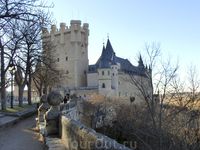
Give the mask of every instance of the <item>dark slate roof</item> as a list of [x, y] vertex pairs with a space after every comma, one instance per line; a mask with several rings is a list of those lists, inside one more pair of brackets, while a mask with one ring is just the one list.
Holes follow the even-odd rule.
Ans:
[[111, 44], [109, 38], [107, 41], [106, 50], [106, 54], [109, 60], [110, 63], [112, 56], [114, 52], [114, 51]]
[[97, 73], [97, 71], [98, 65], [94, 64], [95, 65], [89, 65], [88, 69], [88, 73]]
[[108, 54], [104, 46], [103, 47], [103, 48], [101, 56], [99, 63], [99, 65], [98, 69], [106, 68], [110, 68]]
[[138, 64], [139, 69], [140, 68], [144, 68], [144, 65], [140, 54]]
[[117, 65], [116, 61], [116, 57], [114, 52], [113, 54], [113, 60], [111, 61], [111, 65]]
[[[116, 63], [120, 63], [121, 65], [121, 69], [124, 73], [136, 75], [140, 76], [143, 75], [141, 76], [146, 76], [145, 73], [145, 67], [141, 68], [137, 66], [133, 66], [128, 59], [125, 59], [115, 56], [115, 61]], [[107, 61], [106, 64], [107, 68], [109, 64], [109, 69], [110, 67], [109, 62], [113, 63], [114, 62], [110, 60], [112, 60], [112, 56], [114, 53], [113, 49], [110, 43], [109, 39], [108, 39], [106, 47], [102, 53], [102, 54], [107, 56], [107, 59], [109, 60], [108, 64]], [[92, 65], [89, 65], [89, 68], [88, 73], [97, 73], [97, 69], [100, 68], [101, 68], [101, 61], [100, 61], [102, 56], [101, 54], [101, 57], [97, 60], [96, 64]], [[139, 61], [142, 65], [143, 64], [141, 56], [140, 56]], [[104, 52], [106, 53], [103, 53]]]

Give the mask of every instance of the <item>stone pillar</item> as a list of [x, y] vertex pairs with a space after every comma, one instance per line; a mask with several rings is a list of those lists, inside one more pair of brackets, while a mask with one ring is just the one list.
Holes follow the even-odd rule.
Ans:
[[40, 102], [41, 103], [43, 104], [38, 108], [38, 121], [40, 122], [44, 122], [44, 116], [46, 112], [47, 112], [50, 107], [50, 106], [47, 102], [47, 95], [43, 95], [42, 97], [41, 95]]
[[49, 105], [51, 105], [50, 109], [46, 112], [45, 119], [45, 136], [56, 134], [58, 134], [59, 130], [59, 115], [61, 114], [60, 109], [60, 104], [62, 101], [62, 97], [60, 93], [56, 91], [53, 91], [49, 93], [47, 97], [47, 103], [48, 101]]

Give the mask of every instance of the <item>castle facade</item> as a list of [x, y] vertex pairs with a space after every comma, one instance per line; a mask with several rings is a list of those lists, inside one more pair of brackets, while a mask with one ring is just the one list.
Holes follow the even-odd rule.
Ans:
[[68, 94], [72, 95], [72, 94], [76, 93], [76, 95], [82, 97], [86, 97], [94, 93], [106, 95], [112, 95], [118, 97], [123, 97], [127, 98], [134, 97], [137, 101], [141, 94], [141, 90], [130, 81], [130, 76], [132, 76], [139, 79], [142, 78], [147, 81], [149, 79], [145, 74], [151, 72], [151, 69], [144, 66], [141, 56], [139, 58], [138, 65], [136, 66], [132, 65], [128, 60], [117, 56], [108, 38], [106, 45], [103, 44], [102, 53], [96, 63], [92, 65], [89, 65], [88, 57], [89, 33], [89, 24], [85, 23], [81, 26], [81, 20], [72, 20], [69, 27], [64, 23], [60, 23], [60, 27], [59, 29], [54, 25], [51, 26], [51, 31], [49, 32], [44, 27], [42, 37], [43, 40], [51, 40], [54, 44], [56, 48], [56, 52], [55, 56], [57, 60], [57, 65], [59, 69], [64, 70], [64, 73], [69, 77], [58, 84], [60, 85], [55, 85], [54, 90], [57, 90], [61, 92], [63, 96]]

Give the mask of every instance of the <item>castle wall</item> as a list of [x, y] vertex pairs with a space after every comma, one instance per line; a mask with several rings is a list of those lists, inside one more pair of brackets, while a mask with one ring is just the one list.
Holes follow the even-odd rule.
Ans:
[[[135, 102], [139, 101], [144, 99], [144, 97], [143, 97], [141, 92], [135, 84], [130, 80], [130, 76], [127, 74], [122, 73], [120, 74], [119, 75], [119, 86], [118, 84], [119, 91], [118, 95], [119, 97], [123, 97], [127, 99], [130, 99], [130, 97], [135, 97]], [[143, 87], [145, 91], [146, 89], [146, 91], [150, 92], [149, 89], [148, 83], [146, 78], [138, 76], [134, 76], [135, 79], [139, 81], [142, 79], [143, 81]], [[142, 83], [141, 81], [140, 83]]]
[[98, 74], [96, 73], [89, 73], [91, 74], [87, 74], [87, 83], [88, 81], [87, 86], [98, 86]]
[[93, 89], [95, 90], [71, 90], [70, 94], [72, 94], [76, 93], [77, 96], [86, 97], [87, 97], [93, 94], [94, 93], [98, 93], [98, 89]]
[[71, 26], [67, 27], [65, 23], [61, 23], [60, 25], [60, 29], [58, 30], [56, 26], [54, 24], [51, 29], [52, 29], [50, 33], [48, 31], [42, 35], [42, 39], [44, 40], [51, 39], [55, 46], [55, 54], [54, 56], [57, 61], [57, 68], [61, 70], [68, 78], [63, 79], [59, 87], [83, 87], [87, 86], [87, 80], [88, 60], [88, 41], [89, 31], [88, 27], [89, 25], [85, 23], [81, 28], [81, 21], [77, 20], [71, 20]]

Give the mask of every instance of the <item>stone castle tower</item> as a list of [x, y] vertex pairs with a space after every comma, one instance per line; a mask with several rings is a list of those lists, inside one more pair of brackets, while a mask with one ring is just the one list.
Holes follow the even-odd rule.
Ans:
[[55, 58], [57, 59], [57, 66], [61, 71], [62, 69], [67, 76], [67, 79], [60, 84], [59, 87], [86, 87], [87, 85], [87, 81], [88, 59], [88, 44], [89, 28], [88, 30], [89, 24], [85, 22], [81, 28], [81, 21], [79, 20], [71, 20], [71, 26], [66, 26], [66, 23], [60, 23], [60, 29], [57, 29], [56, 25], [52, 25], [51, 27], [51, 31], [49, 32], [44, 27], [42, 35], [42, 40], [51, 40], [54, 44], [56, 48]]
[[98, 70], [97, 68], [98, 74], [98, 84], [99, 94], [104, 94], [102, 93], [106, 92], [110, 93], [111, 89], [111, 68], [109, 64], [109, 60], [106, 54], [106, 50], [103, 44], [102, 56], [101, 54]]

